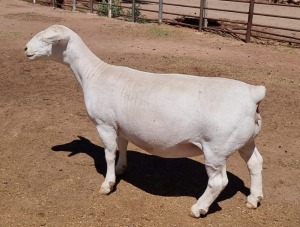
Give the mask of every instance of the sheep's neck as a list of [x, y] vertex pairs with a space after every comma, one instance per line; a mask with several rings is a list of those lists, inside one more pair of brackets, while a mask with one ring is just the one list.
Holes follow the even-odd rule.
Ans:
[[86, 45], [80, 40], [76, 40], [76, 42], [71, 40], [70, 39], [68, 46], [68, 47], [64, 53], [64, 64], [66, 64], [70, 67], [79, 83], [82, 86], [93, 77], [97, 76], [107, 64], [99, 59], [96, 55], [92, 53]]

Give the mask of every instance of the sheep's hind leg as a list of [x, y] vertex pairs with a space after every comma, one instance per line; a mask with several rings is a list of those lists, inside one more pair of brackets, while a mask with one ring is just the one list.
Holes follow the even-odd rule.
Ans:
[[125, 171], [127, 167], [127, 149], [128, 141], [124, 138], [119, 136], [117, 139], [117, 143], [119, 152], [119, 156], [117, 164], [115, 168], [116, 170], [116, 175], [122, 175]]
[[115, 163], [117, 144], [117, 136], [115, 130], [111, 127], [107, 125], [96, 126], [98, 131], [105, 148], [105, 157], [107, 165], [107, 170], [104, 182], [102, 184], [100, 189], [100, 193], [105, 195], [109, 194], [112, 190], [114, 186], [116, 181], [115, 167]]
[[199, 215], [204, 215], [207, 213], [210, 206], [215, 200], [228, 183], [228, 180], [226, 170], [226, 166], [225, 159], [222, 164], [218, 163], [219, 164], [213, 163], [206, 163], [205, 165], [207, 173], [209, 178], [208, 183], [208, 185], [204, 193], [192, 207], [190, 213], [191, 216], [197, 218], [201, 216]]
[[262, 157], [256, 147], [254, 141], [252, 141], [249, 143], [241, 149], [240, 148], [239, 152], [241, 156], [247, 164], [249, 170], [251, 182], [250, 191], [250, 195], [247, 197], [247, 201], [246, 206], [253, 209], [257, 208], [259, 202], [263, 199], [262, 182], [262, 167], [263, 161]]

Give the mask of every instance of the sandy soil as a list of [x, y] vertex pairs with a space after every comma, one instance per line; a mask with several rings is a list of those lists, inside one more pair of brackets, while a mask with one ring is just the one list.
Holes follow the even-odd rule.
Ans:
[[[248, 44], [232, 39], [206, 33], [200, 34], [190, 29], [165, 26], [158, 27], [154, 24], [137, 24], [80, 13], [75, 13], [15, 0], [0, 2], [0, 117], [1, 121], [0, 162], [0, 226], [300, 226], [299, 210], [300, 190], [300, 156], [299, 152], [300, 144], [300, 88], [299, 65], [300, 50], [281, 46], [266, 46], [255, 44]], [[119, 179], [116, 189], [110, 196], [100, 196], [99, 189], [106, 170], [102, 146], [96, 130], [86, 115], [81, 90], [69, 69], [62, 65], [46, 60], [30, 62], [25, 58], [23, 51], [26, 43], [36, 33], [55, 23], [67, 25], [77, 32], [94, 52], [106, 62], [148, 71], [185, 73], [198, 75], [223, 76], [255, 84], [264, 84], [268, 89], [267, 95], [261, 106], [263, 120], [263, 129], [257, 140], [257, 144], [264, 158], [264, 188], [265, 198], [258, 209], [250, 210], [245, 207], [246, 196], [249, 192], [249, 178], [246, 166], [237, 153], [228, 160], [229, 184], [211, 208], [208, 215], [199, 219], [194, 219], [188, 216], [189, 208], [203, 192], [207, 183], [207, 178], [203, 164], [203, 157], [188, 159], [164, 159], [149, 155], [132, 145], [129, 146], [129, 167], [125, 175]]]

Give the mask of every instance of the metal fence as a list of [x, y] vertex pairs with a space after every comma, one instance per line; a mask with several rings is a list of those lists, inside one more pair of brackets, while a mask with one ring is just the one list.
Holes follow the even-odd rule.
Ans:
[[[187, 3], [181, 4], [173, 3], [178, 1], [158, 0], [126, 0], [120, 1], [108, 0], [104, 1], [100, 0], [33, 0], [33, 2], [48, 4], [54, 7], [67, 7], [73, 10], [85, 10], [91, 13], [99, 13], [99, 6], [106, 6], [107, 14], [111, 18], [113, 14], [110, 12], [116, 7], [120, 7], [127, 10], [127, 14], [121, 14], [116, 16], [135, 22], [151, 20], [160, 23], [166, 23], [192, 27], [202, 32], [203, 30], [229, 34], [233, 35], [249, 43], [252, 38], [267, 40], [273, 40], [298, 45], [300, 44], [300, 5], [277, 4], [264, 2], [255, 0], [224, 0], [214, 1], [215, 5], [210, 5], [212, 0], [200, 0], [188, 1], [194, 3], [194, 6]], [[218, 2], [230, 3], [229, 7], [223, 9]], [[272, 24], [273, 20], [283, 21], [286, 23], [278, 23]], [[242, 19], [233, 15], [243, 15]], [[271, 8], [273, 12], [267, 12]], [[294, 23], [296, 26], [289, 26]], [[263, 23], [265, 19], [268, 23]], [[222, 13], [222, 17], [218, 16]], [[191, 13], [186, 13], [190, 10]]]

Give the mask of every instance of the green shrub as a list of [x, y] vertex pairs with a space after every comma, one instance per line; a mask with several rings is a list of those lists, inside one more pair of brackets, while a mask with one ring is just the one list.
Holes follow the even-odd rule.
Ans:
[[[119, 17], [123, 12], [121, 5], [122, 0], [112, 0], [112, 6], [111, 11], [112, 13], [112, 17]], [[98, 11], [98, 15], [103, 16], [108, 16], [109, 6], [107, 4], [108, 4], [108, 0], [102, 0], [102, 2], [99, 2], [97, 9]], [[106, 4], [102, 4], [103, 3], [104, 3]]]
[[[135, 17], [139, 17], [141, 14], [140, 9], [139, 11], [140, 4], [139, 3], [135, 3], [135, 9], [134, 13]], [[130, 17], [132, 16], [132, 9], [128, 9], [127, 12], [127, 16]]]

